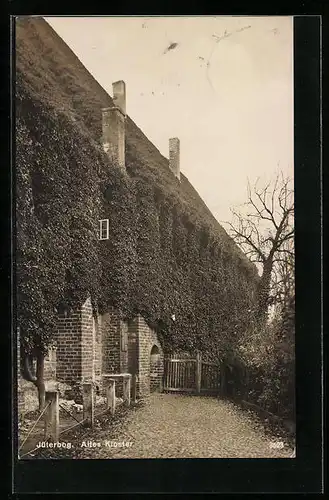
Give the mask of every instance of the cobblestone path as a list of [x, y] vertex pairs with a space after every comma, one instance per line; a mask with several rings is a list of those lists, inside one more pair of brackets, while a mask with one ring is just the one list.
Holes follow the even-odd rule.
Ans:
[[[230, 402], [219, 400], [215, 398], [167, 394], [153, 394], [143, 407], [129, 411], [119, 429], [110, 431], [102, 430], [97, 436], [97, 441], [101, 443], [97, 449], [83, 449], [84, 458], [235, 458], [289, 458], [293, 450], [286, 445], [278, 449], [272, 447], [278, 444], [276, 440], [265, 435], [264, 428], [253, 420], [251, 416]], [[104, 440], [111, 440], [116, 443], [131, 442], [131, 446], [104, 446]]]

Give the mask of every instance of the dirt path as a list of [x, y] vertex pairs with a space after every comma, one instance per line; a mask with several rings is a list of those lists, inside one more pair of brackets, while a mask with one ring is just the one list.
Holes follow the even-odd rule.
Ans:
[[[293, 451], [286, 445], [281, 449], [273, 448], [274, 440], [265, 435], [264, 428], [232, 403], [214, 398], [167, 394], [152, 394], [146, 404], [142, 407], [128, 412], [122, 425], [114, 430], [100, 430], [91, 437], [89, 441], [82, 442], [80, 450], [75, 449], [76, 458], [205, 458], [288, 458]], [[92, 443], [98, 443], [95, 448]]]

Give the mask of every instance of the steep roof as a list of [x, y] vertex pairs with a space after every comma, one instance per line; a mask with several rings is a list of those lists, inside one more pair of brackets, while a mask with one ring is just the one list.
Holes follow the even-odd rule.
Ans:
[[[22, 86], [29, 96], [52, 107], [57, 111], [65, 113], [75, 124], [78, 133], [88, 134], [95, 143], [96, 148], [100, 148], [101, 136], [101, 108], [112, 105], [112, 99], [92, 76], [73, 52], [42, 17], [22, 17], [17, 20], [16, 27], [16, 75], [17, 85]], [[164, 191], [178, 198], [188, 207], [188, 211], [199, 224], [208, 227], [216, 240], [239, 259], [249, 271], [257, 273], [255, 267], [236, 245], [212, 214], [185, 175], [181, 174], [181, 184], [176, 180], [169, 169], [168, 161], [148, 139], [137, 125], [128, 116], [126, 124], [126, 148], [128, 152], [127, 158], [134, 158], [139, 170], [137, 174], [153, 185], [161, 187]], [[161, 127], [161, 117], [157, 117], [159, 121]]]

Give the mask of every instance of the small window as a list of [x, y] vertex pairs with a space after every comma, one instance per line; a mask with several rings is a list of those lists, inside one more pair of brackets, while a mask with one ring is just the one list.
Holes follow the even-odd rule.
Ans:
[[109, 239], [109, 219], [104, 219], [99, 221], [100, 225], [99, 228], [99, 239], [101, 240], [105, 240]]

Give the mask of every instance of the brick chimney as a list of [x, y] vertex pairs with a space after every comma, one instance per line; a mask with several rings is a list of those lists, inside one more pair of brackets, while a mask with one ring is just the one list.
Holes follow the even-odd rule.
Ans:
[[170, 138], [169, 141], [169, 167], [170, 169], [174, 174], [179, 181], [180, 179], [180, 142], [178, 138]]
[[113, 106], [102, 109], [102, 142], [104, 151], [109, 155], [111, 159], [115, 158], [122, 169], [125, 170], [125, 130], [126, 108], [126, 96], [125, 81], [117, 81], [112, 84], [113, 92]]

